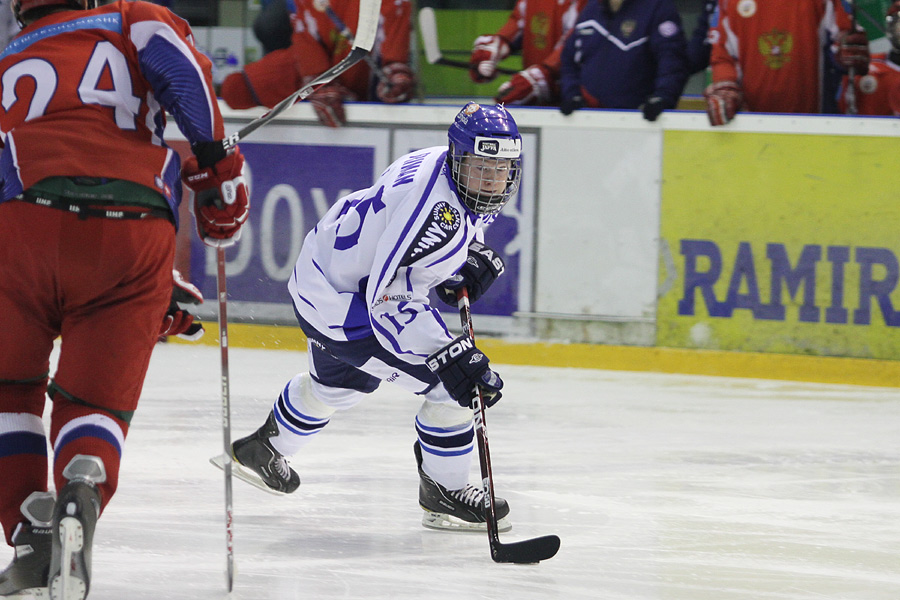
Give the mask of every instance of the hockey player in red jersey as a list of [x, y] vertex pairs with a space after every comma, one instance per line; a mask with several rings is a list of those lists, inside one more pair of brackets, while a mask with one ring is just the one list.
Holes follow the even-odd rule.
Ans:
[[559, 91], [560, 56], [565, 39], [575, 23], [577, 17], [588, 0], [518, 0], [509, 18], [496, 34], [479, 36], [475, 41], [473, 51], [470, 57], [470, 77], [477, 83], [489, 82], [497, 77], [497, 63], [516, 51], [521, 53], [524, 69], [502, 84], [497, 92], [496, 101], [511, 104], [552, 105], [558, 103]]
[[[293, 17], [294, 31], [291, 47], [272, 52], [256, 62], [246, 65], [243, 71], [231, 74], [223, 82], [220, 95], [231, 108], [242, 109], [263, 105], [270, 108], [343, 59], [352, 49], [352, 29], [344, 30], [338, 24], [353, 28], [358, 21], [359, 3], [353, 0], [296, 0], [297, 10]], [[415, 77], [408, 63], [411, 25], [409, 0], [394, 0], [382, 3], [377, 42], [372, 54], [384, 79], [378, 79], [367, 61], [353, 66], [330, 84], [320, 88], [309, 97], [321, 124], [338, 128], [347, 122], [343, 102], [354, 100], [376, 100], [387, 103], [407, 102], [415, 90]]]
[[[890, 52], [873, 54], [867, 73], [856, 73], [854, 79], [857, 114], [866, 115], [900, 116], [900, 0], [897, 0], [888, 8], [885, 19], [886, 29], [886, 36], [891, 45]], [[848, 112], [849, 105], [848, 96], [849, 75], [843, 79], [840, 97], [840, 107], [842, 112]]]
[[[15, 559], [0, 575], [0, 596], [27, 595], [82, 600], [90, 590], [92, 542], [97, 519], [116, 491], [123, 447], [157, 337], [188, 329], [185, 316], [172, 309], [175, 237], [184, 176], [191, 192], [199, 236], [209, 245], [225, 246], [236, 240], [249, 208], [241, 151], [224, 152], [224, 127], [212, 87], [210, 62], [194, 48], [189, 25], [166, 9], [146, 2], [118, 2], [97, 8], [94, 0], [13, 0], [13, 11], [25, 27], [0, 54], [0, 181], [0, 490], [0, 518], [7, 543], [15, 547]], [[165, 111], [172, 115], [194, 151], [182, 169], [178, 155], [164, 143]], [[50, 356], [57, 336], [62, 340], [55, 372], [50, 380]], [[53, 401], [48, 437], [42, 421], [46, 394]], [[56, 494], [48, 483], [49, 465]]]
[[739, 110], [754, 112], [817, 113], [825, 112], [825, 74], [830, 52], [822, 49], [833, 44], [837, 63], [842, 69], [855, 68], [857, 72], [865, 72], [869, 63], [866, 35], [861, 30], [851, 31], [851, 20], [839, 0], [720, 0], [718, 23], [710, 30], [712, 82], [704, 92], [711, 125], [722, 125], [730, 121]]

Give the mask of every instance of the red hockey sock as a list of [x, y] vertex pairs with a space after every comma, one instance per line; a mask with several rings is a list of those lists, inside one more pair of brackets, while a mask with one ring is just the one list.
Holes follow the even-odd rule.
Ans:
[[53, 478], [58, 491], [69, 481], [62, 475], [65, 468], [76, 455], [96, 456], [102, 460], [106, 473], [106, 480], [98, 484], [103, 508], [109, 503], [117, 488], [122, 448], [128, 429], [127, 423], [102, 410], [68, 401], [57, 395], [52, 415], [51, 435], [54, 451]]

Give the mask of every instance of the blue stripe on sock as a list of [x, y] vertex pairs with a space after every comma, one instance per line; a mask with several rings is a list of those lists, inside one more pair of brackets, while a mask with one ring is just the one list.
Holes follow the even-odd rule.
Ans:
[[301, 436], [306, 436], [313, 435], [321, 431], [321, 427], [308, 429], [301, 429], [294, 426], [291, 422], [287, 421], [285, 417], [278, 408], [274, 412], [277, 422], [282, 426], [293, 434]]
[[96, 425], [86, 424], [74, 428], [67, 433], [64, 437], [57, 441], [56, 450], [58, 455], [66, 445], [78, 439], [89, 437], [100, 439], [108, 443], [113, 446], [121, 458], [122, 450], [116, 437], [107, 429]]
[[43, 456], [47, 456], [47, 441], [44, 435], [31, 432], [18, 431], [0, 435], [0, 458], [10, 456], [25, 454], [30, 454]]
[[438, 450], [421, 444], [422, 451], [436, 456], [446, 457], [451, 456], [458, 456], [467, 454], [472, 451], [472, 447], [467, 447], [463, 449], [459, 449], [451, 451], [443, 450]]
[[416, 418], [416, 428], [423, 450], [438, 456], [456, 456], [470, 452], [474, 437], [474, 426], [470, 425], [464, 429], [447, 429], [423, 426]]
[[293, 429], [298, 429], [312, 433], [322, 428], [329, 423], [330, 419], [315, 419], [297, 411], [293, 407], [289, 410], [284, 401], [283, 396], [279, 396], [277, 403], [276, 417], [281, 416], [282, 422], [286, 422], [287, 426]]

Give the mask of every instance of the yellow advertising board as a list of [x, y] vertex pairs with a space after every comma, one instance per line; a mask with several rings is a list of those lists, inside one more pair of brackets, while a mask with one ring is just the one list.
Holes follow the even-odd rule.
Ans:
[[890, 359], [900, 359], [900, 195], [896, 138], [709, 131], [666, 131], [663, 144], [661, 222], [660, 294], [657, 317], [657, 344], [661, 346]]

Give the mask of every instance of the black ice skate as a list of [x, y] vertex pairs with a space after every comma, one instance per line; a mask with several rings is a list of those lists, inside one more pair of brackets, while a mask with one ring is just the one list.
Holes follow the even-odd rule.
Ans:
[[36, 598], [46, 598], [48, 575], [51, 559], [52, 538], [51, 529], [55, 499], [52, 492], [33, 492], [22, 505], [21, 511], [28, 521], [20, 524], [12, 536], [15, 552], [13, 561], [0, 575], [0, 597], [29, 596]]
[[249, 436], [239, 439], [232, 444], [232, 450], [236, 476], [266, 491], [279, 494], [288, 494], [293, 492], [300, 486], [300, 477], [288, 464], [284, 456], [274, 449], [269, 439], [279, 434], [274, 412], [270, 412], [265, 424], [258, 430]]
[[50, 567], [48, 585], [51, 600], [83, 600], [87, 597], [90, 587], [92, 548], [93, 535], [100, 512], [101, 502], [97, 484], [106, 481], [105, 466], [97, 456], [75, 455], [62, 473], [68, 482], [59, 493], [54, 513], [52, 531], [52, 557]]
[[[425, 512], [422, 523], [425, 527], [438, 529], [486, 531], [486, 527], [484, 509], [484, 493], [482, 489], [470, 484], [459, 490], [449, 490], [439, 484], [422, 471], [422, 451], [418, 441], [413, 445], [420, 477], [419, 494], [419, 504]], [[495, 510], [498, 521], [498, 532], [511, 530], [511, 523], [507, 517], [510, 509], [506, 499], [496, 498]]]

